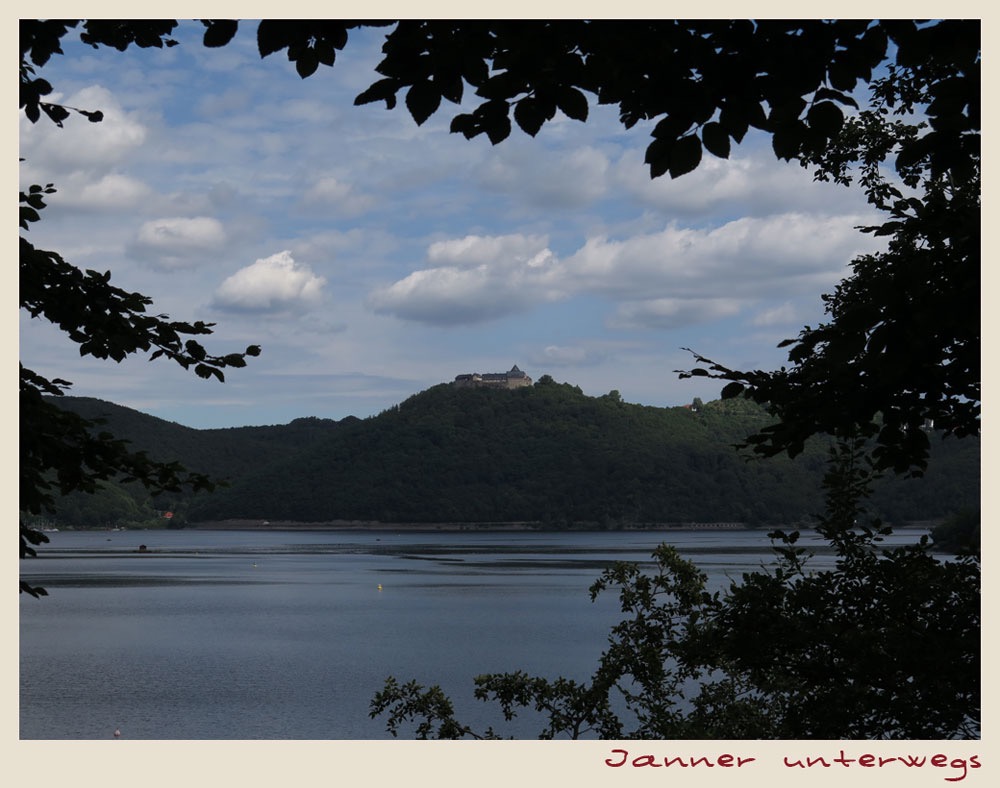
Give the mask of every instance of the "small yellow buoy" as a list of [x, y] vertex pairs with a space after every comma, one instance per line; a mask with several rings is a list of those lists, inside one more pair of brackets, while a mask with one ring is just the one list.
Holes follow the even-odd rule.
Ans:
[[377, 588], [380, 592], [382, 589], [382, 585], [378, 583]]

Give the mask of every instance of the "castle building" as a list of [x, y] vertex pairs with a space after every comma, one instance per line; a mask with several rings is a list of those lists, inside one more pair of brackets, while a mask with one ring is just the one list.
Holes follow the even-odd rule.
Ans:
[[532, 385], [532, 379], [522, 371], [515, 364], [510, 371], [501, 373], [477, 373], [461, 374], [456, 377], [453, 383], [454, 386], [471, 388], [480, 387], [501, 388], [512, 389]]

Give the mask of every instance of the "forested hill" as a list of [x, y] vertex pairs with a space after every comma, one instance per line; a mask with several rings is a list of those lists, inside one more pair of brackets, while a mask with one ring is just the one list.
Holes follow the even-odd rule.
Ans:
[[[180, 460], [187, 468], [230, 480], [230, 485], [213, 493], [158, 501], [145, 500], [141, 491], [127, 490], [140, 508], [175, 511], [175, 525], [232, 519], [313, 522], [360, 520], [391, 522], [535, 522], [554, 528], [581, 524], [606, 528], [648, 523], [739, 522], [751, 525], [802, 522], [822, 510], [820, 482], [827, 450], [818, 441], [799, 457], [748, 461], [731, 447], [768, 422], [766, 413], [744, 400], [712, 401], [696, 407], [658, 408], [624, 403], [616, 392], [600, 397], [585, 396], [577, 387], [544, 379], [533, 386], [514, 390], [464, 389], [441, 383], [372, 418], [336, 421], [308, 418], [280, 426], [193, 430], [95, 399], [61, 398], [64, 407], [106, 419], [106, 428], [159, 458]], [[873, 506], [891, 523], [942, 518], [966, 507], [979, 508], [979, 442], [935, 439], [930, 471], [924, 479], [888, 482], [877, 494]], [[79, 500], [66, 503], [56, 523], [84, 519]]]
[[146, 451], [154, 459], [168, 461], [179, 459], [186, 468], [220, 478], [235, 478], [258, 466], [263, 455], [271, 460], [293, 455], [303, 448], [331, 434], [339, 425], [358, 420], [350, 417], [342, 422], [315, 418], [302, 418], [285, 425], [198, 430], [161, 419], [124, 406], [97, 399], [63, 396], [52, 401], [89, 419], [103, 421], [99, 428], [129, 441], [133, 449]]

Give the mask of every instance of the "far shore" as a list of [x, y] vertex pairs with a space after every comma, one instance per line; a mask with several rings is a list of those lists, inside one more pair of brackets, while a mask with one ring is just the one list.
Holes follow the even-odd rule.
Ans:
[[669, 523], [631, 524], [618, 527], [602, 527], [595, 523], [578, 523], [565, 527], [547, 525], [537, 522], [394, 522], [343, 520], [320, 522], [241, 520], [226, 520], [188, 524], [186, 528], [200, 530], [304, 530], [453, 531], [548, 531], [651, 530], [708, 529], [746, 529], [744, 523]]
[[[619, 526], [602, 527], [597, 523], [576, 523], [570, 526], [562, 527], [527, 521], [517, 522], [451, 522], [427, 523], [338, 520], [322, 522], [309, 522], [247, 519], [191, 523], [184, 527], [193, 530], [288, 530], [311, 531], [483, 531], [643, 531], [688, 530], [771, 530], [775, 528], [789, 528], [812, 529], [812, 524], [759, 525], [754, 526], [739, 522], [726, 522], [704, 523], [692, 522], [627, 524]], [[893, 526], [895, 528], [928, 528], [936, 524], [932, 522], [916, 522]]]

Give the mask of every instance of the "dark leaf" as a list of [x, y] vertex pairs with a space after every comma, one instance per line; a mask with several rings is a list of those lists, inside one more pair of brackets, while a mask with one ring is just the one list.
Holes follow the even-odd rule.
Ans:
[[201, 378], [206, 379], [215, 376], [220, 382], [224, 381], [224, 375], [219, 369], [205, 364], [197, 364], [194, 369], [196, 375]]
[[802, 136], [800, 130], [797, 126], [783, 126], [775, 131], [772, 136], [772, 148], [775, 154], [779, 159], [790, 160], [798, 156], [802, 142]]
[[695, 170], [701, 161], [702, 151], [702, 141], [694, 134], [679, 138], [671, 150], [669, 169], [671, 178], [676, 178]]
[[461, 76], [456, 74], [445, 77], [435, 75], [433, 81], [442, 98], [459, 105], [462, 99], [464, 89], [464, 85]]
[[354, 104], [358, 106], [382, 100], [386, 101], [387, 105], [387, 109], [394, 109], [396, 102], [395, 94], [402, 84], [398, 79], [392, 78], [385, 78], [377, 81], [355, 98]]
[[689, 121], [680, 119], [676, 114], [671, 114], [658, 121], [651, 134], [654, 139], [674, 142], [686, 132], [690, 125]]
[[816, 92], [814, 97], [816, 101], [824, 101], [829, 100], [838, 102], [852, 107], [858, 110], [858, 103], [853, 97], [840, 91], [830, 89], [825, 87], [820, 87]]
[[649, 165], [651, 178], [656, 178], [667, 172], [670, 162], [670, 153], [674, 144], [674, 140], [664, 139], [656, 139], [647, 147], [645, 155], [645, 163]]
[[470, 114], [459, 114], [454, 117], [450, 124], [450, 133], [462, 133], [466, 139], [471, 139], [482, 131], [478, 127], [474, 116]]
[[47, 80], [39, 78], [32, 81], [32, 85], [36, 96], [46, 96], [52, 93], [52, 86]]
[[185, 343], [185, 350], [193, 359], [200, 361], [205, 359], [207, 355], [204, 347], [194, 340], [187, 340]]
[[807, 114], [807, 120], [811, 128], [828, 138], [834, 138], [840, 131], [844, 122], [844, 117], [840, 108], [831, 101], [822, 101], [812, 106]]
[[566, 87], [561, 89], [557, 96], [557, 104], [559, 109], [569, 118], [584, 122], [588, 119], [589, 108], [586, 96], [579, 90], [573, 87]]
[[227, 354], [223, 359], [223, 363], [227, 366], [241, 368], [246, 366], [246, 362], [242, 354]]
[[715, 156], [725, 159], [729, 157], [730, 153], [730, 139], [728, 133], [720, 123], [714, 122], [706, 123], [702, 130], [702, 141], [706, 149]]
[[719, 122], [725, 129], [731, 138], [738, 143], [740, 143], [749, 129], [749, 120], [745, 114], [736, 110], [727, 102], [720, 111]]
[[[303, 79], [307, 78], [313, 74], [318, 68], [320, 61], [316, 50], [310, 47], [299, 51], [295, 60], [295, 65], [298, 75]], [[291, 57], [291, 48], [288, 55]]]
[[509, 136], [512, 126], [509, 114], [509, 102], [502, 100], [493, 100], [485, 104], [476, 111], [479, 120], [480, 130], [486, 133], [492, 144], [497, 145]]
[[508, 137], [511, 131], [511, 123], [509, 118], [505, 116], [491, 121], [485, 129], [485, 131], [492, 144], [498, 144]]
[[318, 62], [326, 66], [331, 67], [335, 64], [336, 58], [336, 49], [331, 42], [324, 40], [316, 43], [315, 50]]
[[236, 34], [238, 29], [238, 20], [202, 20], [206, 28], [203, 40], [204, 46], [210, 48], [220, 47], [224, 46], [230, 42]]
[[416, 123], [421, 126], [439, 107], [441, 100], [441, 94], [432, 82], [425, 80], [414, 84], [408, 91], [405, 98], [406, 105]]
[[62, 122], [69, 117], [69, 111], [60, 105], [44, 103], [40, 106], [45, 113], [57, 126], [62, 127]]
[[720, 394], [721, 400], [730, 399], [735, 397], [742, 393], [745, 389], [745, 386], [741, 383], [734, 381], [724, 386]]
[[835, 53], [828, 70], [830, 83], [835, 90], [842, 92], [849, 92], [854, 90], [857, 84], [857, 78], [846, 57], [841, 53]]
[[531, 136], [535, 136], [545, 121], [545, 114], [538, 101], [532, 97], [527, 97], [517, 102], [514, 107], [514, 119], [522, 130]]
[[257, 35], [258, 51], [262, 59], [289, 46], [291, 42], [286, 21], [280, 20], [263, 20], [258, 24]]

